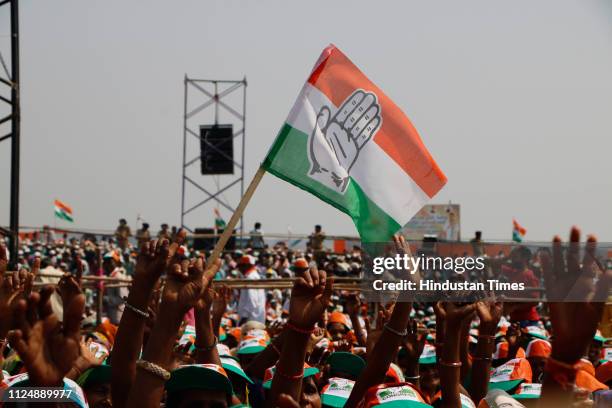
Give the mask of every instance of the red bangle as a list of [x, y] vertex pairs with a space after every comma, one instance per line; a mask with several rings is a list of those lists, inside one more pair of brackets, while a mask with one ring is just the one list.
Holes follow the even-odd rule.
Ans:
[[296, 332], [303, 334], [307, 334], [309, 335], [313, 333], [315, 328], [314, 326], [311, 328], [302, 328], [295, 325], [289, 321], [286, 323], [286, 327]]
[[290, 380], [299, 380], [303, 378], [304, 374], [304, 372], [303, 371], [299, 373], [294, 375], [290, 375], [283, 373], [277, 368], [276, 369], [274, 374], [275, 376], [277, 375], [280, 377]]

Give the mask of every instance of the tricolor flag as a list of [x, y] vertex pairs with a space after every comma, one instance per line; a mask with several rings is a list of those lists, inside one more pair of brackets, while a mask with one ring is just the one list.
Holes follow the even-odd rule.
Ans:
[[527, 230], [523, 227], [514, 219], [513, 220], [513, 226], [512, 237], [513, 241], [518, 242], [518, 243], [522, 242]]
[[322, 53], [262, 165], [269, 172], [311, 193], [349, 215], [353, 220], [362, 240], [366, 242], [386, 241], [412, 218], [446, 183], [446, 178], [424, 145], [417, 131], [405, 114], [336, 47], [330, 44]]
[[59, 200], [56, 199], [54, 202], [55, 215], [56, 217], [64, 220], [70, 222], [74, 222], [72, 208], [68, 205]]
[[219, 208], [214, 208], [215, 220], [215, 229], [224, 229], [226, 225], [226, 223], [224, 219], [222, 217], [218, 209]]

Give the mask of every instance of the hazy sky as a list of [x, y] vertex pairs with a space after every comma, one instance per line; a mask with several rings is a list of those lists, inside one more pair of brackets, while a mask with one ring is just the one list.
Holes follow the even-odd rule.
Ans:
[[[565, 235], [573, 223], [612, 241], [612, 6], [605, 0], [556, 0], [493, 2], [487, 0], [430, 2], [426, 1], [143, 1], [21, 0], [22, 125], [21, 222], [27, 226], [53, 222], [52, 201], [57, 196], [73, 206], [77, 227], [111, 229], [122, 216], [134, 225], [138, 212], [157, 229], [162, 221], [177, 225], [180, 215], [183, 94], [183, 76], [237, 79], [247, 76], [247, 180], [252, 176], [282, 124], [320, 51], [329, 43], [334, 43], [407, 113], [450, 182], [432, 202], [461, 204], [462, 237], [469, 238], [476, 229], [483, 229], [485, 238], [509, 239], [514, 216], [528, 229], [528, 240], [548, 239], [557, 232]], [[355, 234], [351, 219], [312, 196], [267, 174], [246, 212], [247, 227], [258, 219], [269, 232], [309, 232], [317, 222], [329, 233]], [[0, 143], [0, 225], [9, 223], [9, 142]], [[188, 219], [190, 225], [211, 225], [211, 207]], [[0, 16], [0, 39], [6, 51], [9, 28], [6, 10]], [[193, 194], [192, 204], [201, 198]]]

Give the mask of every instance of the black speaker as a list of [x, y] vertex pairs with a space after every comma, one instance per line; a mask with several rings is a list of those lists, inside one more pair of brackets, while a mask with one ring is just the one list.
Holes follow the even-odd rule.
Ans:
[[204, 125], [200, 126], [201, 158], [201, 171], [202, 175], [234, 174], [233, 151], [233, 127], [230, 123], [229, 125]]
[[[214, 237], [213, 235], [215, 231], [213, 228], [195, 228], [195, 235], [204, 234], [210, 235], [210, 237], [198, 237], [194, 238], [193, 245], [194, 250], [212, 250], [216, 243], [218, 238], [223, 232], [223, 230], [217, 230], [217, 237]], [[225, 247], [226, 250], [231, 250], [235, 249], [235, 236], [231, 236], [228, 241]]]

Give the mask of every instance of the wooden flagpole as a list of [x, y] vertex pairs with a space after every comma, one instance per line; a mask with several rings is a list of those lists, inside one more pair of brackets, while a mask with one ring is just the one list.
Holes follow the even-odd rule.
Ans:
[[239, 204], [218, 240], [210, 256], [207, 261], [207, 265], [212, 265], [219, 257], [229, 239], [233, 233], [234, 229], [242, 215], [247, 205], [259, 184], [265, 173], [265, 169], [261, 166], [255, 174]]

